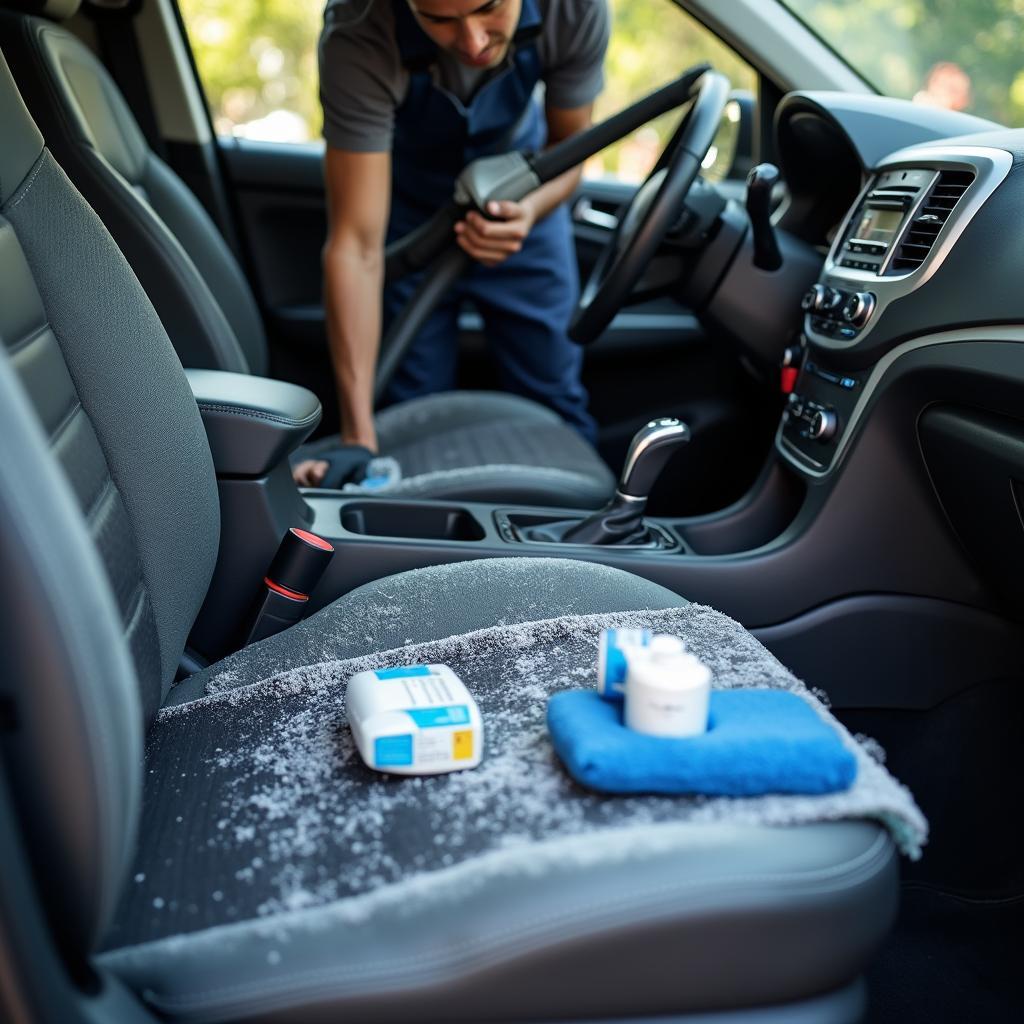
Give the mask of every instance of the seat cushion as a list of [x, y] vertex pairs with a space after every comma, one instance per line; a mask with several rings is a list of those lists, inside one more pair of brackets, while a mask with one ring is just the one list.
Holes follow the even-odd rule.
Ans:
[[[346, 597], [311, 620], [321, 634], [313, 652], [294, 644], [291, 670], [253, 684], [264, 652], [259, 644], [206, 677], [210, 696], [165, 709], [149, 738], [143, 839], [133, 876], [101, 961], [170, 1019], [424, 1021], [547, 1019], [584, 1014], [682, 1012], [783, 1003], [840, 988], [854, 978], [886, 932], [895, 907], [895, 859], [891, 839], [867, 814], [900, 812], [899, 787], [859, 750], [864, 786], [823, 805], [808, 797], [733, 802], [644, 797], [610, 799], [583, 792], [557, 766], [542, 726], [546, 694], [592, 676], [596, 634], [603, 624], [647, 624], [680, 632], [716, 669], [716, 686], [761, 681], [807, 693], [743, 628], [718, 613], [679, 601], [660, 610], [591, 615], [615, 581], [630, 587], [634, 608], [663, 603], [667, 592], [604, 567], [554, 560], [499, 560], [442, 567], [427, 583], [418, 572], [380, 581], [373, 597], [385, 635], [402, 635], [393, 620], [405, 620], [411, 645], [344, 661], [308, 661], [353, 646], [342, 634]], [[363, 768], [344, 725], [343, 680], [360, 668], [440, 659], [452, 664], [475, 691], [487, 728], [485, 761], [474, 771], [425, 779], [394, 780]], [[532, 593], [534, 623], [494, 623], [505, 593], [520, 614]], [[488, 628], [423, 644], [412, 639], [472, 621]], [[439, 612], [425, 630], [414, 616], [432, 590]], [[578, 614], [549, 619], [570, 592]], [[374, 601], [364, 593], [356, 598], [361, 625]], [[912, 820], [916, 810], [906, 797], [901, 811]]]
[[[552, 411], [519, 396], [492, 392], [448, 392], [411, 400], [382, 411], [376, 418], [380, 453], [396, 458], [402, 469], [402, 480], [386, 492], [392, 496], [510, 502], [560, 507], [597, 508], [611, 496], [616, 480], [592, 447]], [[337, 436], [302, 447], [295, 458], [314, 457], [338, 445]]]
[[502, 623], [531, 621], [557, 615], [682, 607], [688, 603], [674, 592], [633, 574], [597, 564], [554, 558], [493, 558], [433, 566], [389, 576], [361, 586], [289, 629], [228, 657], [178, 684], [167, 697], [168, 706], [202, 697], [210, 685], [244, 686], [286, 672], [298, 665], [351, 658], [413, 644], [424, 643]]

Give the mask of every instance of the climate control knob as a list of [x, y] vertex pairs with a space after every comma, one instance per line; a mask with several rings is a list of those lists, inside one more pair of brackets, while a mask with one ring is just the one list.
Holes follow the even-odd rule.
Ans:
[[826, 290], [825, 286], [820, 284], [814, 284], [803, 296], [801, 302], [802, 309], [809, 312], [816, 312], [821, 309], [825, 298]]
[[825, 313], [830, 313], [842, 307], [847, 297], [845, 293], [833, 287], [826, 286], [824, 290], [824, 295], [820, 306], [820, 310]]
[[834, 410], [820, 409], [814, 413], [808, 428], [809, 435], [812, 439], [826, 442], [834, 436], [838, 427], [838, 419]]
[[875, 296], [868, 292], [859, 292], [849, 295], [842, 307], [842, 315], [844, 320], [852, 326], [860, 328], [864, 326], [870, 318], [875, 308], [876, 302]]
[[829, 285], [811, 285], [800, 301], [800, 307], [810, 313], [827, 313], [839, 308], [846, 297], [838, 288], [834, 288]]

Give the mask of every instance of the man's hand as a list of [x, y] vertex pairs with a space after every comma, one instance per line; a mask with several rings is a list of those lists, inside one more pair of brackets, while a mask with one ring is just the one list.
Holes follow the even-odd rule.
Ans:
[[329, 467], [329, 463], [324, 460], [307, 459], [296, 464], [292, 469], [293, 479], [298, 486], [305, 487], [319, 487]]
[[363, 479], [368, 465], [376, 456], [376, 452], [362, 445], [344, 443], [324, 454], [322, 458], [304, 460], [296, 464], [291, 471], [297, 486], [338, 488], [349, 482], [358, 483]]
[[518, 202], [506, 200], [487, 203], [488, 218], [475, 211], [470, 211], [464, 219], [455, 225], [455, 232], [459, 246], [474, 259], [488, 267], [496, 266], [519, 251], [537, 218], [532, 204], [527, 201]]

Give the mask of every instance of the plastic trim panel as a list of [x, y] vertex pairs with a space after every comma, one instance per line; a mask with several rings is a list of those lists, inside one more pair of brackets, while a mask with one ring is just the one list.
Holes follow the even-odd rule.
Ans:
[[886, 354], [873, 368], [841, 437], [831, 461], [826, 465], [811, 465], [800, 452], [783, 437], [784, 413], [776, 432], [775, 446], [778, 454], [802, 474], [817, 478], [827, 477], [839, 466], [851, 445], [858, 427], [889, 369], [902, 357], [919, 349], [959, 342], [984, 341], [1024, 344], [1024, 325], [968, 328], [924, 336], [898, 346]]
[[[975, 216], [1006, 178], [1013, 164], [1010, 152], [990, 147], [951, 146], [947, 147], [920, 146], [897, 151], [880, 163], [842, 222], [825, 263], [821, 279], [839, 287], [846, 286], [856, 290], [869, 290], [876, 295], [877, 305], [865, 330], [851, 341], [840, 341], [813, 331], [810, 326], [810, 315], [805, 316], [804, 332], [815, 345], [834, 351], [848, 351], [863, 343], [880, 321], [887, 305], [922, 286], [934, 275]], [[922, 266], [904, 274], [879, 276], [874, 273], [841, 267], [837, 259], [850, 222], [873, 187], [875, 176], [881, 172], [901, 169], [960, 170], [971, 168], [976, 176], [942, 228]], [[918, 198], [905, 219], [900, 238], [930, 189], [930, 184]], [[887, 261], [895, 250], [897, 239], [887, 255]]]

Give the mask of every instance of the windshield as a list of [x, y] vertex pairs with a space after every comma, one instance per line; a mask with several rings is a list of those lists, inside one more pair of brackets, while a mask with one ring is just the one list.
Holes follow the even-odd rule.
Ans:
[[863, 77], [883, 94], [974, 114], [1012, 127], [1024, 126], [1024, 2], [1020, 0], [783, 0], [787, 7], [841, 55]]

